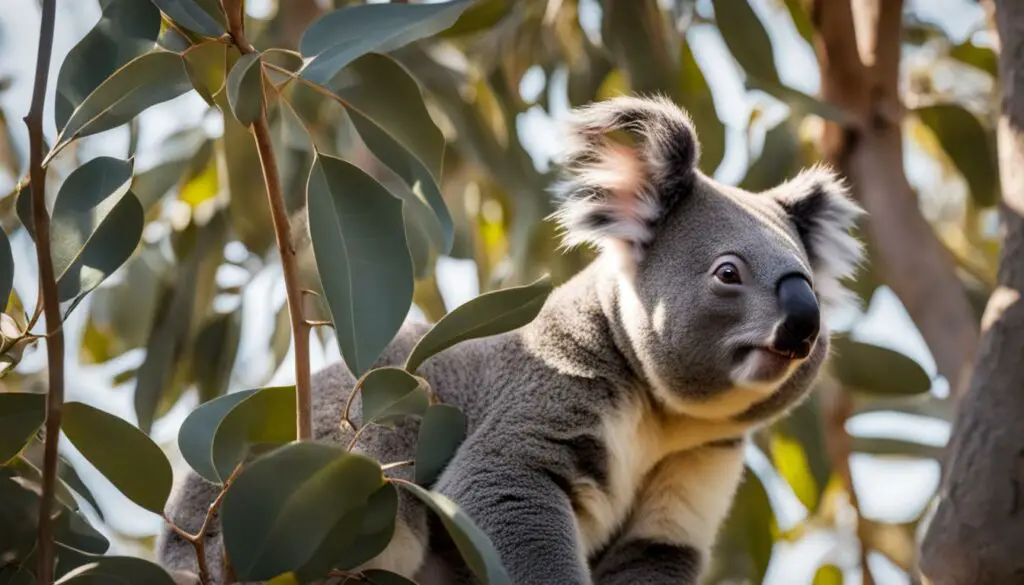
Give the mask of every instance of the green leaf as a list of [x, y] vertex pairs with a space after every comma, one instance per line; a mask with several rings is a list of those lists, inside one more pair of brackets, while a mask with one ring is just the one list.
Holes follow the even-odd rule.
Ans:
[[704, 75], [699, 67], [688, 42], [681, 42], [679, 48], [679, 78], [674, 88], [677, 101], [685, 107], [692, 117], [695, 125], [703, 129], [700, 133], [701, 149], [699, 168], [707, 174], [713, 174], [723, 159], [725, 153], [726, 129], [718, 116], [713, 97]]
[[227, 97], [233, 115], [242, 125], [247, 127], [252, 125], [262, 112], [264, 99], [262, 81], [261, 53], [254, 51], [241, 56], [235, 63], [227, 76]]
[[[812, 482], [815, 489], [813, 498], [805, 498], [810, 504], [807, 509], [812, 513], [816, 511], [820, 503], [822, 492], [832, 476], [832, 466], [825, 445], [824, 430], [821, 418], [821, 409], [819, 393], [812, 391], [805, 400], [792, 411], [790, 415], [776, 422], [772, 428], [772, 435], [784, 438], [788, 443], [795, 444], [800, 450], [799, 456], [804, 467], [798, 465], [797, 470], [793, 472], [794, 477], [802, 476], [804, 482]], [[775, 461], [776, 469], [784, 476], [783, 468], [790, 468], [795, 462], [782, 463]], [[805, 477], [804, 473], [809, 473], [811, 477]]]
[[194, 364], [196, 383], [202, 403], [222, 395], [228, 390], [232, 371], [238, 352], [241, 328], [241, 310], [236, 310], [229, 313], [219, 313], [210, 318], [200, 330], [195, 339], [195, 353], [198, 358]]
[[985, 207], [994, 205], [999, 197], [998, 170], [992, 140], [989, 134], [975, 115], [958, 105], [949, 103], [917, 108], [914, 112], [920, 120], [924, 124], [933, 132], [943, 149], [968, 183], [973, 198], [978, 205]]
[[225, 548], [239, 579], [247, 581], [269, 579], [285, 572], [297, 570], [305, 564], [341, 518], [354, 510], [365, 508], [368, 500], [384, 483], [382, 471], [376, 462], [331, 446], [315, 443], [291, 443], [256, 460], [241, 472], [224, 498], [221, 513]]
[[0, 228], [0, 299], [9, 299], [13, 288], [13, 282], [15, 266], [12, 249], [7, 234]]
[[20, 452], [44, 422], [46, 411], [46, 395], [42, 394], [15, 392], [0, 393], [0, 465], [5, 465]]
[[809, 460], [801, 444], [794, 439], [779, 433], [772, 433], [770, 442], [771, 459], [777, 471], [786, 481], [800, 502], [809, 510], [814, 510], [819, 502], [820, 487], [811, 472]]
[[832, 341], [832, 362], [835, 374], [844, 387], [850, 390], [893, 396], [923, 394], [931, 389], [931, 378], [918, 363], [904, 354], [882, 347], [852, 340], [846, 335], [835, 337]]
[[240, 402], [224, 415], [213, 436], [212, 449], [212, 463], [221, 481], [227, 480], [238, 464], [243, 461], [251, 449], [287, 443], [296, 438], [295, 386], [281, 386], [260, 389]]
[[805, 7], [804, 0], [783, 0], [793, 23], [800, 36], [808, 43], [813, 43], [814, 28], [809, 15]]
[[238, 404], [259, 390], [247, 390], [228, 394], [201, 404], [186, 417], [179, 430], [177, 442], [184, 459], [198, 474], [211, 483], [222, 483], [213, 461], [213, 443], [215, 434], [224, 417]]
[[157, 50], [140, 56], [119, 69], [95, 89], [75, 110], [61, 131], [52, 152], [62, 148], [73, 139], [95, 134], [114, 128], [129, 121], [151, 106], [173, 99], [191, 90], [191, 83], [186, 72], [182, 57], [175, 53]]
[[821, 99], [804, 93], [779, 82], [763, 80], [756, 78], [749, 78], [747, 84], [749, 88], [761, 90], [765, 92], [789, 106], [797, 117], [812, 115], [847, 126], [854, 126], [857, 122], [856, 118], [844, 110]]
[[420, 339], [406, 360], [405, 369], [411, 373], [430, 357], [465, 340], [495, 335], [519, 328], [531, 322], [540, 311], [554, 286], [546, 275], [529, 285], [493, 291], [479, 296], [449, 312]]
[[61, 66], [56, 85], [54, 108], [56, 128], [63, 128], [74, 111], [102, 82], [119, 68], [139, 55], [153, 49], [160, 30], [161, 20], [159, 11], [152, 3], [138, 0], [106, 0], [101, 2], [102, 12], [99, 22], [67, 53]]
[[437, 36], [444, 38], [454, 38], [479, 32], [490, 29], [511, 12], [514, 3], [510, 0], [479, 0], [472, 3], [457, 20], [453, 25]]
[[62, 457], [59, 461], [58, 470], [58, 475], [67, 488], [72, 490], [88, 502], [93, 508], [102, 522], [104, 519], [103, 511], [89, 489], [80, 478], [72, 465], [67, 460]]
[[343, 358], [351, 371], [359, 377], [374, 363], [402, 325], [411, 306], [413, 290], [413, 268], [406, 242], [402, 203], [366, 173], [343, 160], [319, 154], [312, 165], [307, 188], [309, 226], [313, 249]]
[[385, 367], [373, 370], [363, 380], [360, 391], [362, 403], [362, 424], [374, 424], [389, 426], [402, 417], [410, 415], [421, 415], [428, 409], [429, 401], [425, 381], [414, 376], [399, 368]]
[[95, 556], [87, 563], [69, 572], [59, 579], [54, 585], [175, 585], [175, 582], [163, 568], [156, 564], [138, 557], [120, 556]]
[[377, 569], [370, 569], [361, 572], [363, 577], [355, 582], [370, 585], [416, 585], [416, 583], [400, 575], [388, 571]]
[[159, 145], [158, 150], [162, 157], [161, 162], [145, 171], [136, 174], [133, 180], [132, 189], [146, 211], [178, 183], [182, 175], [189, 166], [195, 154], [207, 144], [208, 141], [201, 127], [193, 127], [180, 130], [172, 134]]
[[854, 436], [852, 440], [851, 450], [855, 452], [892, 457], [896, 456], [914, 458], [934, 459], [938, 462], [943, 461], [944, 448], [896, 438], [882, 437], [866, 437]]
[[843, 585], [844, 581], [844, 576], [842, 571], [839, 567], [829, 564], [820, 567], [814, 574], [812, 585]]
[[968, 40], [954, 47], [950, 51], [949, 56], [957, 60], [990, 74], [994, 77], [998, 75], [998, 58], [995, 52], [991, 48], [976, 46]]
[[511, 580], [501, 563], [500, 558], [491, 541], [456, 504], [441, 494], [427, 490], [408, 482], [401, 482], [399, 486], [405, 489], [424, 503], [439, 517], [455, 544], [464, 560], [477, 577], [482, 581], [482, 585], [511, 585]]
[[206, 37], [218, 37], [226, 32], [226, 17], [220, 9], [217, 0], [152, 0], [174, 23], [190, 31]]
[[415, 458], [415, 482], [423, 486], [433, 485], [466, 437], [468, 426], [467, 418], [458, 408], [443, 404], [437, 404], [431, 406], [426, 412], [419, 427]]
[[774, 61], [771, 41], [764, 27], [748, 2], [731, 0], [712, 0], [716, 22], [726, 45], [733, 56], [737, 60], [747, 73], [762, 80], [779, 83], [780, 79]]
[[145, 434], [129, 423], [118, 417], [80, 402], [66, 402], [64, 406], [62, 429], [67, 437], [90, 462], [127, 497], [140, 506], [157, 514], [162, 514], [172, 486], [172, 474], [171, 465], [159, 447]]
[[66, 313], [71, 311], [86, 294], [95, 288], [130, 257], [140, 241], [145, 221], [143, 209], [137, 198], [129, 190], [132, 178], [133, 162], [109, 157], [96, 157], [74, 170], [62, 185], [54, 203], [51, 236], [52, 254], [60, 301], [70, 303]]
[[300, 41], [300, 51], [304, 58], [311, 59], [299, 74], [304, 78], [325, 85], [344, 67], [360, 56], [370, 52], [388, 52], [415, 41], [438, 33], [453, 25], [464, 10], [472, 4], [473, 0], [455, 0], [450, 2], [423, 4], [371, 4], [350, 7], [325, 14], [308, 27]]
[[216, 105], [214, 97], [225, 87], [227, 58], [227, 46], [219, 42], [207, 42], [192, 47], [183, 53], [186, 70], [193, 87], [206, 102], [212, 107]]
[[762, 150], [760, 156], [749, 167], [740, 187], [749, 191], [758, 192], [773, 188], [794, 175], [800, 164], [800, 146], [798, 137], [787, 119], [766, 132]]
[[728, 576], [741, 580], [746, 579], [753, 583], [763, 583], [771, 558], [774, 542], [775, 518], [765, 489], [759, 478], [747, 467], [728, 517], [722, 529], [722, 547], [745, 551], [742, 565], [727, 567]]

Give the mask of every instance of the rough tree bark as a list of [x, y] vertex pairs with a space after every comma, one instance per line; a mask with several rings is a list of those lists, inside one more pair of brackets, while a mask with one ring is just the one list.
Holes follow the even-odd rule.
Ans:
[[868, 212], [865, 231], [874, 262], [884, 281], [903, 302], [934, 357], [939, 373], [947, 379], [954, 390], [961, 389], [977, 343], [977, 326], [965, 289], [955, 273], [954, 260], [918, 209], [918, 200], [904, 173], [900, 121], [902, 109], [898, 88], [903, 0], [858, 0], [852, 9], [850, 0], [814, 0], [811, 17], [815, 28], [815, 47], [821, 71], [823, 98], [849, 112], [858, 122], [853, 128], [827, 124], [824, 139], [825, 157], [850, 180], [853, 193]]
[[998, 274], [998, 287], [988, 303], [982, 325], [983, 333], [972, 380], [957, 409], [939, 503], [922, 542], [920, 568], [924, 577], [933, 585], [1010, 585], [1024, 581], [1024, 422], [1024, 313], [1020, 292], [1024, 289], [1024, 3], [1019, 0], [995, 0], [995, 21], [1002, 46], [999, 59], [999, 71], [1003, 86], [1002, 114], [998, 128], [1004, 238]]

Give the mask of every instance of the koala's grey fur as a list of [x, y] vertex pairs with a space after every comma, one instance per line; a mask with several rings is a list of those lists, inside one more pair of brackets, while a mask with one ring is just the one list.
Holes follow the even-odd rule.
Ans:
[[[815, 168], [766, 193], [754, 194], [717, 183], [695, 169], [700, 150], [688, 116], [665, 99], [616, 98], [574, 111], [565, 180], [558, 187], [564, 201], [557, 215], [569, 245], [586, 242], [602, 247], [600, 258], [552, 293], [538, 317], [522, 330], [460, 344], [428, 360], [420, 369], [442, 401], [460, 407], [469, 419], [469, 435], [433, 488], [458, 503], [492, 539], [516, 585], [691, 585], [697, 583], [742, 474], [744, 440], [753, 429], [785, 414], [804, 396], [828, 351], [828, 334], [823, 327], [807, 356], [789, 363], [763, 349], [771, 345], [781, 318], [775, 286], [784, 275], [806, 276], [824, 305], [842, 298], [840, 279], [850, 274], [860, 259], [860, 245], [848, 233], [860, 212], [839, 180], [825, 168]], [[428, 585], [475, 583], [431, 515], [418, 503], [402, 497], [398, 533], [391, 547], [367, 567], [387, 568]], [[313, 383], [317, 439], [344, 445], [350, 436], [340, 425], [341, 410], [355, 379], [340, 362], [316, 374]], [[411, 459], [418, 422], [409, 419], [393, 431], [375, 428], [362, 435], [359, 450], [384, 462]], [[176, 491], [169, 513], [186, 529], [195, 531], [216, 490], [192, 473]], [[168, 568], [196, 571], [193, 548], [169, 532], [162, 539], [159, 556]], [[408, 322], [376, 365], [399, 365], [428, 326]], [[740, 274], [743, 284], [726, 285], [717, 275], [725, 257]], [[212, 566], [219, 567], [220, 541], [216, 526], [207, 541]], [[615, 145], [605, 138], [610, 131], [626, 131], [636, 146]]]

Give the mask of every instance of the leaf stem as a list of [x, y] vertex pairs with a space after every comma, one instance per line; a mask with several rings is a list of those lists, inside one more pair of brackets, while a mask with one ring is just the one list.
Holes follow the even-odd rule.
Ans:
[[[309, 337], [311, 328], [304, 318], [301, 280], [298, 267], [297, 254], [281, 187], [264, 98], [262, 109], [251, 130], [255, 140], [270, 205], [272, 219], [283, 271], [295, 350], [295, 370], [298, 440], [303, 441], [312, 440], [311, 378]], [[236, 46], [243, 55], [255, 50], [245, 37], [244, 26], [244, 2], [240, 0], [221, 0], [228, 20], [229, 32]]]
[[30, 174], [34, 231], [40, 282], [40, 295], [48, 328], [57, 329], [47, 340], [48, 389], [46, 402], [45, 435], [42, 481], [37, 538], [37, 546], [39, 553], [38, 584], [47, 585], [53, 582], [55, 545], [52, 507], [55, 495], [58, 461], [58, 445], [64, 396], [64, 343], [54, 270], [50, 249], [50, 221], [45, 202], [45, 186], [43, 119], [45, 98], [54, 36], [56, 0], [43, 0], [33, 93], [29, 113], [24, 119], [30, 137]]

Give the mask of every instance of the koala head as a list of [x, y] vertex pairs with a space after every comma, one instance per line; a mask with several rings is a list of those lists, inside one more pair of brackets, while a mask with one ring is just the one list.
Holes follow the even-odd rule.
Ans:
[[601, 248], [602, 272], [615, 282], [609, 314], [657, 400], [676, 412], [707, 419], [754, 418], [776, 414], [805, 393], [828, 351], [828, 337], [821, 318], [821, 307], [837, 304], [849, 296], [839, 281], [853, 273], [862, 256], [861, 244], [849, 234], [862, 210], [850, 200], [843, 182], [827, 168], [819, 165], [766, 192], [754, 193], [715, 182], [696, 168], [700, 146], [688, 115], [667, 99], [623, 97], [587, 105], [572, 112], [564, 178], [556, 188], [563, 201], [555, 216], [564, 231], [566, 245], [589, 243]]

